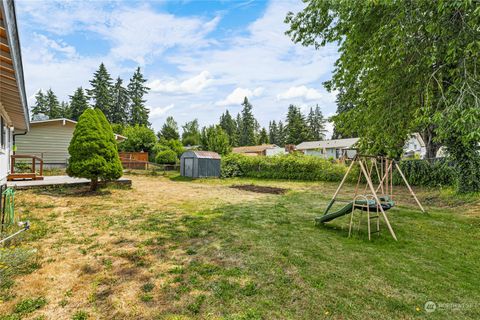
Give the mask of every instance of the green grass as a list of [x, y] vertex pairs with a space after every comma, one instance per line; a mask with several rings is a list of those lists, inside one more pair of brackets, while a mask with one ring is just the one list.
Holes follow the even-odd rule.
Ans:
[[[203, 180], [187, 181], [165, 177], [135, 177], [140, 182], [152, 183], [148, 194], [134, 185], [133, 190], [118, 190], [85, 198], [76, 195], [74, 190], [51, 190], [30, 200], [29, 193], [19, 195], [29, 219], [35, 222], [34, 230], [24, 236], [25, 244], [54, 249], [49, 256], [40, 258], [42, 270], [63, 262], [61, 251], [66, 250], [82, 261], [76, 264], [75, 275], [61, 300], [57, 298], [54, 279], [34, 273], [36, 281], [43, 281], [45, 290], [37, 294], [52, 303], [50, 307], [66, 311], [72, 319], [87, 319], [86, 309], [90, 318], [201, 319], [471, 319], [480, 319], [480, 285], [479, 216], [464, 209], [474, 207], [479, 200], [478, 195], [458, 198], [447, 190], [420, 189], [418, 194], [429, 213], [423, 214], [413, 209], [414, 202], [403, 190], [396, 199], [409, 207], [399, 206], [387, 212], [399, 241], [393, 240], [382, 221], [380, 235], [368, 240], [364, 215], [360, 230], [355, 229], [352, 237], [348, 238], [349, 216], [337, 219], [323, 226], [316, 226], [313, 219], [322, 212], [338, 184], [245, 179]], [[24, 280], [8, 284], [4, 291], [14, 295], [8, 303], [9, 319], [31, 318], [43, 312], [43, 304], [17, 293], [18, 287], [25, 284]], [[290, 191], [283, 195], [261, 195], [229, 188], [232, 184], [251, 184], [284, 187]], [[59, 199], [56, 204], [68, 203], [68, 210], [56, 211], [48, 205], [52, 198]], [[435, 301], [438, 307], [434, 313], [425, 313], [424, 306], [427, 301]], [[23, 273], [27, 274], [40, 265], [29, 262]], [[0, 261], [9, 264], [12, 258], [0, 251]], [[172, 193], [167, 197], [162, 196], [170, 189], [186, 191]], [[345, 193], [353, 192], [354, 186], [347, 184]], [[243, 200], [228, 203], [235, 195]], [[56, 224], [62, 222], [69, 228], [59, 228]], [[120, 310], [113, 301], [122, 301]], [[359, 211], [354, 219], [358, 223]]]
[[194, 213], [183, 218], [179, 223], [186, 229], [179, 233], [175, 224], [161, 230], [171, 232], [168, 236], [186, 250], [196, 252], [192, 259], [172, 269], [170, 273], [178, 275], [173, 279], [179, 286], [167, 293], [178, 299], [194, 290], [207, 293], [189, 303], [187, 309], [193, 314], [210, 311], [224, 316], [269, 318], [316, 319], [328, 316], [351, 319], [378, 318], [414, 318], [421, 314], [425, 316], [424, 305], [429, 300], [439, 303], [457, 303], [466, 306], [460, 310], [439, 309], [428, 316], [432, 318], [480, 318], [480, 306], [477, 301], [480, 292], [478, 239], [480, 235], [478, 218], [464, 217], [451, 212], [432, 211], [428, 215], [405, 209], [394, 209], [389, 212], [390, 220], [399, 240], [394, 242], [383, 223], [381, 234], [368, 241], [364, 219], [363, 228], [348, 239], [348, 216], [321, 227], [315, 226], [313, 219], [326, 205], [327, 199], [308, 192], [292, 192], [284, 196], [271, 196], [268, 201], [220, 207], [210, 211]]

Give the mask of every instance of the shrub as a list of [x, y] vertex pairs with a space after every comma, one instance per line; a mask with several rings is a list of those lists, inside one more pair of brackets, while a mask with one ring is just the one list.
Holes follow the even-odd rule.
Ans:
[[66, 171], [69, 176], [91, 179], [91, 190], [96, 190], [99, 179], [106, 180], [118, 179], [122, 175], [123, 169], [118, 154], [117, 146], [112, 129], [102, 112], [98, 109], [86, 109], [80, 117], [78, 122], [75, 128], [73, 136], [68, 149], [70, 156], [69, 163]]
[[163, 164], [175, 164], [177, 160], [177, 155], [173, 150], [169, 149], [166, 149], [162, 151], [158, 152], [155, 159], [156, 163]]
[[[301, 154], [296, 154], [282, 155], [271, 157], [250, 157], [239, 154], [230, 154], [222, 158], [221, 172], [221, 176], [225, 178], [242, 176], [247, 177], [277, 179], [324, 181], [340, 182], [346, 172], [347, 168], [345, 165], [335, 163], [332, 161]], [[449, 186], [454, 184], [456, 180], [456, 173], [454, 167], [450, 165], [447, 161], [442, 159], [433, 162], [429, 162], [425, 160], [414, 160], [400, 161], [399, 166], [406, 177], [410, 185], [435, 187], [442, 186]], [[355, 165], [352, 169], [347, 181], [353, 183], [357, 182], [360, 171], [359, 165]], [[393, 181], [394, 185], [403, 185], [403, 181], [398, 171], [394, 170]], [[375, 183], [379, 183], [376, 174], [372, 174], [372, 179]], [[367, 182], [363, 178], [362, 183]]]
[[346, 167], [344, 165], [333, 163], [331, 161], [311, 156], [307, 156], [302, 154], [295, 154], [281, 155], [270, 157], [250, 157], [238, 154], [231, 154], [222, 158], [222, 177], [240, 176], [262, 178], [325, 181], [340, 181], [346, 171]]

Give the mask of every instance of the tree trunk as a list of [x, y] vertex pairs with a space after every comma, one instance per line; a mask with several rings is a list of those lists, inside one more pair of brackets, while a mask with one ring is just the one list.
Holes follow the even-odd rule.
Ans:
[[90, 184], [90, 191], [96, 191], [98, 186], [98, 178], [92, 178]]
[[421, 132], [422, 139], [423, 139], [425, 144], [426, 152], [425, 158], [428, 159], [432, 159], [436, 158], [437, 151], [439, 150], [440, 146], [440, 144], [433, 141], [435, 137], [434, 129], [433, 125], [430, 125]]

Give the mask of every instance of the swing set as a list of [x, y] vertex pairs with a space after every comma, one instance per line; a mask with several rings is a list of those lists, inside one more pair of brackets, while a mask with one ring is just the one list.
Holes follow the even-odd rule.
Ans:
[[[350, 213], [349, 238], [352, 232], [354, 213], [356, 209], [367, 213], [368, 238], [371, 240], [371, 233], [380, 233], [380, 218], [382, 217], [392, 237], [397, 240], [395, 233], [387, 217], [386, 212], [395, 206], [393, 199], [393, 171], [397, 170], [414, 199], [422, 212], [426, 212], [408, 182], [396, 161], [386, 157], [362, 155], [356, 155], [353, 159], [347, 171], [327, 207], [323, 215], [315, 219], [317, 223], [325, 223]], [[355, 163], [359, 163], [360, 171], [352, 200], [347, 202], [345, 206], [334, 212], [329, 212], [335, 202], [342, 202], [337, 197], [352, 169]], [[366, 182], [363, 192], [359, 193], [362, 182], [362, 176]], [[375, 219], [376, 229], [372, 231], [371, 221]], [[377, 177], [378, 185], [373, 184], [372, 175]], [[361, 216], [357, 227], [360, 228]]]

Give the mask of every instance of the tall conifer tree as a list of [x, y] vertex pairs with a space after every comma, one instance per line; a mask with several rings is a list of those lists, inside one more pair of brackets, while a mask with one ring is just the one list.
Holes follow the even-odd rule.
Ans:
[[70, 119], [75, 120], [73, 121], [78, 121], [79, 118], [84, 111], [89, 108], [88, 99], [84, 92], [83, 88], [81, 87], [80, 87], [75, 90], [74, 94], [70, 96]]
[[131, 102], [130, 109], [130, 114], [129, 123], [132, 125], [138, 124], [141, 125], [149, 126], [150, 124], [148, 120], [149, 116], [149, 111], [145, 105], [144, 95], [151, 89], [145, 86], [146, 80], [141, 72], [140, 67], [138, 67], [130, 80], [128, 86], [128, 90]]
[[87, 90], [88, 97], [92, 100], [92, 104], [94, 108], [100, 109], [105, 115], [110, 122], [112, 120], [111, 116], [113, 101], [112, 93], [113, 91], [112, 79], [105, 66], [102, 62], [97, 70], [94, 74], [93, 78], [90, 82], [92, 88]]
[[113, 102], [111, 112], [111, 122], [115, 124], [126, 124], [128, 120], [130, 112], [129, 110], [130, 98], [128, 90], [123, 86], [123, 81], [119, 76], [114, 84], [113, 91]]

